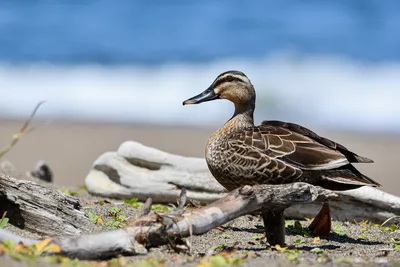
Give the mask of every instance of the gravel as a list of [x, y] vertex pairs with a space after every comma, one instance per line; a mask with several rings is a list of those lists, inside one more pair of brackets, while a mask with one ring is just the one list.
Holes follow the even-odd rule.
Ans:
[[[278, 250], [268, 247], [262, 233], [257, 233], [262, 227], [262, 221], [259, 216], [246, 215], [223, 226], [225, 231], [214, 229], [201, 236], [192, 236], [187, 239], [192, 247], [190, 253], [176, 253], [168, 246], [150, 249], [148, 255], [144, 256], [126, 257], [118, 259], [120, 266], [130, 266], [134, 264], [148, 264], [144, 266], [197, 266], [202, 263], [206, 266], [221, 266], [216, 264], [222, 260], [239, 263], [243, 266], [302, 266], [320, 266], [393, 266], [400, 265], [400, 253], [394, 250], [396, 240], [400, 242], [400, 232], [394, 225], [392, 229], [366, 223], [333, 222], [333, 231], [329, 237], [319, 239], [311, 236], [307, 230], [308, 221], [300, 221], [301, 227], [294, 227], [294, 221], [287, 221], [287, 231], [286, 242], [290, 248]], [[101, 216], [104, 222], [112, 219], [110, 209], [115, 208], [121, 209], [121, 214], [127, 217], [133, 217], [137, 214], [138, 209], [126, 204], [120, 200], [108, 199], [91, 196], [84, 190], [71, 187], [64, 187], [50, 184], [51, 187], [64, 190], [76, 191], [85, 211]], [[6, 254], [0, 257], [0, 266], [20, 267], [33, 265], [24, 261], [17, 261]], [[41, 238], [40, 235], [17, 228], [8, 224], [5, 228], [24, 237]], [[94, 225], [93, 232], [115, 230], [112, 226]], [[60, 264], [48, 263], [39, 260], [38, 266], [57, 266]], [[107, 266], [107, 262], [97, 262], [97, 266]], [[214, 265], [205, 265], [214, 262]], [[96, 264], [90, 261], [90, 265]]]

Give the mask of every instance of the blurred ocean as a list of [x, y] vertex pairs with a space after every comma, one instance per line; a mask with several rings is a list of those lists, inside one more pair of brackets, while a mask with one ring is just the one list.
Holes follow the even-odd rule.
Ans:
[[395, 0], [344, 0], [274, 1], [256, 0], [245, 2], [236, 0], [216, 1], [212, 0], [192, 1], [135, 1], [131, 0], [109, 1], [0, 1], [0, 116], [27, 117], [38, 101], [48, 100], [37, 115], [46, 118], [174, 124], [220, 124], [227, 120], [233, 112], [230, 103], [205, 103], [201, 105], [182, 107], [182, 101], [204, 90], [220, 72], [230, 69], [243, 70], [252, 81], [258, 93], [256, 120], [271, 119], [287, 120], [310, 126], [354, 130], [400, 132], [400, 16], [400, 2]]

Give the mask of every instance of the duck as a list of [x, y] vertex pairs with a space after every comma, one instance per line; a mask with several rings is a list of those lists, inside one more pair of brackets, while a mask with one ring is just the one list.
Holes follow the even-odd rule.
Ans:
[[[303, 182], [331, 190], [340, 191], [355, 189], [364, 186], [378, 187], [382, 185], [363, 174], [354, 167], [353, 163], [374, 163], [371, 159], [356, 154], [337, 142], [321, 136], [306, 127], [293, 123], [274, 120], [263, 121], [260, 125], [255, 126], [254, 117], [256, 94], [254, 87], [250, 80], [243, 72], [235, 70], [229, 70], [218, 75], [209, 87], [203, 92], [184, 101], [182, 105], [197, 104], [209, 101], [224, 99], [234, 103], [234, 112], [231, 118], [221, 127], [212, 134], [207, 143], [205, 150], [205, 158], [210, 172], [221, 185], [230, 191], [245, 185], [255, 185], [266, 184], [273, 185]], [[314, 234], [320, 236], [328, 235], [331, 231], [331, 217], [329, 207], [329, 203], [325, 202], [321, 210], [309, 226]]]

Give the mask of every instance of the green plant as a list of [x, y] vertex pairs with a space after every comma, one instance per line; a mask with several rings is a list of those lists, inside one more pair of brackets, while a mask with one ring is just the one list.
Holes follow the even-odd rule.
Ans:
[[253, 239], [257, 241], [262, 240], [263, 240], [264, 236], [260, 235], [256, 235], [252, 236]]
[[116, 207], [112, 207], [111, 209], [110, 207], [110, 217], [113, 219], [106, 221], [105, 225], [115, 227], [120, 227], [121, 223], [125, 221], [126, 221], [127, 217], [126, 216], [122, 214], [122, 210], [120, 208]]
[[87, 191], [87, 189], [86, 185], [79, 185], [79, 189], [85, 191]]
[[223, 244], [220, 244], [214, 247], [216, 248], [213, 249], [218, 250], [222, 250], [227, 249], [227, 246]]
[[391, 224], [390, 226], [382, 227], [380, 227], [380, 231], [383, 232], [400, 232], [399, 226], [395, 224]]
[[205, 259], [204, 258], [198, 266], [201, 267], [217, 267], [230, 266], [234, 266], [243, 264], [244, 260], [236, 255], [233, 255], [233, 253], [221, 253], [208, 257], [210, 258]]
[[291, 261], [292, 261], [298, 258], [298, 253], [292, 253], [288, 255], [288, 260]]
[[316, 247], [318, 248], [315, 248], [309, 251], [317, 254], [321, 254], [324, 253], [324, 250], [320, 248]]
[[393, 219], [400, 218], [400, 216], [393, 216], [389, 218], [383, 222], [380, 226], [382, 227], [386, 224]]
[[400, 252], [400, 238], [394, 238], [392, 242], [390, 242], [393, 246], [393, 250], [399, 252]]
[[96, 203], [100, 205], [101, 205], [101, 206], [105, 204], [107, 202], [104, 200], [100, 200]]
[[129, 205], [135, 208], [138, 208], [142, 206], [142, 202], [141, 204], [138, 200], [138, 198], [134, 198], [130, 199], [124, 200], [124, 203]]
[[88, 212], [88, 216], [91, 221], [95, 224], [103, 224], [104, 221], [103, 220], [100, 215], [97, 215], [91, 212]]
[[301, 223], [299, 221], [295, 220], [296, 221], [286, 221], [285, 224], [285, 228], [291, 231], [295, 234], [304, 236], [308, 237], [311, 236], [310, 230], [307, 228], [302, 227]]
[[228, 239], [232, 238], [232, 235], [230, 234], [225, 233], [221, 235], [224, 239]]
[[335, 233], [341, 236], [348, 236], [345, 234], [345, 230], [344, 226], [340, 225], [341, 224], [337, 224], [333, 226], [332, 229]]
[[161, 213], [169, 212], [172, 209], [168, 206], [159, 204], [154, 204], [156, 205], [152, 205], [151, 209], [156, 212]]
[[392, 224], [388, 226], [385, 226], [387, 223], [393, 219], [400, 218], [400, 216], [394, 216], [392, 217], [391, 217], [386, 220], [380, 225], [379, 226], [381, 232], [400, 232], [400, 228], [399, 225], [395, 224]]
[[[45, 263], [50, 264], [60, 264], [65, 267], [87, 267], [92, 266], [88, 262], [80, 261], [76, 259], [73, 260], [64, 256], [59, 255], [61, 248], [57, 245], [51, 242], [52, 240], [51, 238], [47, 238], [33, 245], [27, 246], [22, 243], [14, 244], [11, 240], [6, 240], [2, 243], [0, 243], [0, 254], [6, 253], [13, 259], [17, 261], [23, 261], [27, 263], [22, 265], [37, 266], [41, 266]], [[43, 255], [49, 253], [51, 254], [56, 253], [53, 255]]]
[[8, 223], [9, 220], [6, 216], [7, 212], [4, 212], [0, 220], [0, 229], [6, 228], [5, 227]]
[[69, 195], [74, 196], [78, 195], [78, 192], [72, 191], [71, 191], [68, 189], [63, 190], [59, 189], [56, 191]]

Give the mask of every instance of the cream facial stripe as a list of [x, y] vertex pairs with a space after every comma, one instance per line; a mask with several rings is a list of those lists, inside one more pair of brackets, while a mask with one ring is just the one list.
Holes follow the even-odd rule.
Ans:
[[243, 73], [235, 71], [230, 71], [232, 72], [226, 72], [218, 76], [213, 83], [213, 87], [215, 88], [219, 86], [224, 83], [229, 82], [235, 82], [233, 81], [245, 83], [250, 83], [250, 81]]

